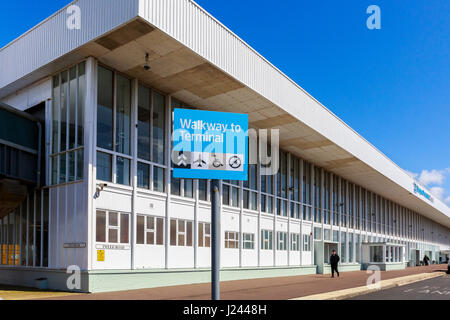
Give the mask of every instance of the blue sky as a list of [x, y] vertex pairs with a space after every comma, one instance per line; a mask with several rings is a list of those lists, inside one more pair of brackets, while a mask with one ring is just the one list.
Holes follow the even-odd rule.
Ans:
[[[288, 0], [277, 2], [266, 0], [197, 0], [198, 3], [275, 65], [400, 166], [412, 173], [438, 196], [450, 202], [450, 2], [446, 0], [388, 0], [356, 0], [338, 1], [332, 0], [310, 1]], [[4, 2], [0, 5], [0, 48], [69, 2], [68, 0]], [[381, 8], [381, 30], [369, 30], [366, 26], [366, 8], [373, 3]]]

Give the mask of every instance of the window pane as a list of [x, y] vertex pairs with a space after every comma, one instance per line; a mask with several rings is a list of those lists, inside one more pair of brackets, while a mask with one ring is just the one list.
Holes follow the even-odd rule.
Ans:
[[269, 213], [273, 213], [273, 199], [272, 197], [268, 197], [267, 202], [268, 200], [267, 205], [267, 212]]
[[84, 110], [85, 106], [86, 88], [85, 64], [84, 61], [78, 65], [78, 94], [77, 117], [77, 146], [84, 146]]
[[150, 245], [154, 245], [154, 234], [155, 236], [154, 232], [148, 231], [147, 234], [147, 244]]
[[138, 163], [137, 170], [137, 179], [138, 187], [141, 188], [149, 189], [150, 185], [149, 184], [149, 174], [150, 166], [146, 164], [140, 163]]
[[61, 124], [60, 129], [61, 127], [60, 146], [60, 151], [64, 151], [67, 150], [67, 123], [68, 89], [68, 71], [65, 71], [61, 73], [61, 98], [60, 102], [61, 106], [61, 114], [60, 118], [61, 120]]
[[120, 238], [120, 242], [123, 243], [129, 243], [129, 215], [127, 214], [121, 214]]
[[184, 179], [184, 196], [189, 198], [193, 198], [193, 180], [191, 179]]
[[85, 150], [81, 149], [77, 151], [77, 176], [76, 180], [82, 180], [83, 178], [84, 172], [83, 174], [84, 168], [84, 151]]
[[147, 229], [153, 230], [155, 229], [155, 225], [154, 222], [155, 218], [153, 217], [147, 217]]
[[106, 242], [106, 213], [102, 211], [97, 211], [96, 216], [96, 241], [99, 242]]
[[145, 217], [141, 216], [137, 216], [137, 223], [136, 242], [138, 244], [144, 244], [145, 226]]
[[53, 90], [52, 119], [52, 152], [54, 153], [58, 153], [59, 149], [58, 145], [59, 131], [59, 123], [60, 101], [60, 92], [59, 79], [59, 75], [58, 75], [53, 78]]
[[157, 237], [156, 244], [159, 245], [163, 245], [164, 243], [164, 219], [162, 218], [157, 218]]
[[151, 100], [150, 93], [150, 89], [146, 88], [142, 86], [139, 86], [138, 115], [138, 157], [146, 160], [150, 161], [150, 117], [151, 111], [150, 104]]
[[113, 243], [117, 243], [118, 241], [118, 230], [116, 229], [109, 229], [108, 238], [108, 242]]
[[125, 158], [119, 157], [117, 157], [116, 171], [117, 181], [118, 184], [126, 185], [130, 185], [130, 160]]
[[245, 190], [243, 192], [243, 206], [245, 209], [249, 209], [249, 191]]
[[257, 190], [257, 166], [254, 164], [250, 165], [249, 165], [250, 183], [250, 189], [255, 190]]
[[171, 194], [174, 195], [181, 195], [180, 184], [180, 179], [176, 178], [173, 177], [173, 170], [171, 173]]
[[130, 154], [130, 133], [131, 111], [131, 84], [130, 80], [126, 78], [119, 75], [117, 78], [117, 95], [116, 118], [116, 151], [120, 153]]
[[111, 174], [112, 168], [112, 156], [108, 154], [100, 152], [97, 152], [97, 179], [100, 180], [107, 181], [111, 182], [112, 180]]
[[69, 119], [68, 123], [69, 127], [69, 145], [68, 149], [72, 149], [75, 147], [75, 143], [76, 117], [77, 112], [76, 108], [77, 92], [77, 70], [76, 66], [69, 69], [69, 113], [68, 111]]
[[198, 245], [199, 247], [203, 247], [203, 242], [204, 244], [203, 240], [204, 234], [203, 232], [204, 228], [204, 224], [202, 223], [198, 223]]
[[177, 221], [173, 219], [171, 219], [170, 224], [170, 243], [172, 246], [176, 246], [177, 244], [176, 238], [177, 236], [177, 228], [176, 223]]
[[60, 172], [59, 179], [60, 177], [59, 184], [66, 183], [66, 162], [67, 154], [63, 154], [59, 156], [60, 162]]
[[198, 181], [199, 195], [199, 199], [205, 201], [207, 201], [207, 181], [208, 180], [202, 179]]
[[186, 225], [186, 221], [182, 220], [179, 220], [178, 223], [178, 232], [185, 232], [186, 228], [185, 229]]
[[56, 156], [52, 158], [52, 184], [54, 185], [58, 184], [58, 156]]
[[165, 127], [165, 98], [162, 94], [154, 93], [153, 98], [153, 138], [152, 136], [153, 144], [153, 162], [161, 164], [164, 164], [164, 147], [165, 143], [164, 139]]
[[111, 212], [110, 211], [108, 220], [109, 226], [116, 226], [117, 228], [118, 224], [118, 214], [114, 212]]
[[187, 246], [192, 246], [192, 222], [187, 222], [186, 238], [187, 242]]
[[102, 67], [98, 67], [98, 95], [97, 118], [97, 146], [106, 149], [113, 150], [113, 72]]
[[185, 246], [185, 235], [183, 234], [178, 234], [178, 246]]
[[73, 151], [68, 153], [68, 164], [69, 168], [68, 181], [70, 182], [75, 181], [75, 165], [76, 167], [75, 159], [75, 155], [76, 151]]
[[225, 205], [229, 205], [229, 188], [231, 188], [227, 185], [223, 185], [222, 189], [224, 190], [222, 190], [223, 196], [222, 194], [223, 200], [223, 204]]
[[156, 166], [154, 166], [153, 175], [153, 187], [154, 191], [163, 192], [164, 192], [164, 169]]
[[250, 209], [253, 210], [257, 210], [257, 194], [255, 192], [251, 192], [250, 195]]

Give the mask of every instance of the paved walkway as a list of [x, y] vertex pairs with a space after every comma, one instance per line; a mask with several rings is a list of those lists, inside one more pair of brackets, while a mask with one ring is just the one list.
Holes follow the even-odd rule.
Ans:
[[[258, 279], [230, 281], [221, 282], [221, 298], [225, 300], [284, 300], [312, 295], [332, 291], [353, 288], [366, 285], [368, 274], [364, 271], [356, 271], [352, 272], [342, 272], [340, 278], [331, 279], [329, 275], [311, 275], [287, 277]], [[73, 294], [69, 296], [45, 297], [46, 299], [67, 300], [210, 300], [210, 283], [203, 284], [199, 284], [165, 287], [125, 291], [89, 294]], [[446, 271], [446, 265], [434, 265], [430, 266], [408, 268], [404, 270], [381, 272], [381, 280], [391, 279], [416, 274], [440, 271]]]
[[63, 292], [47, 290], [39, 290], [34, 288], [30, 288], [18, 287], [14, 286], [0, 285], [0, 300], [24, 300], [37, 299], [54, 298], [58, 298], [67, 296], [74, 295], [74, 293]]
[[450, 275], [446, 275], [441, 277], [423, 281], [407, 285], [401, 287], [397, 287], [355, 297], [349, 300], [450, 300]]

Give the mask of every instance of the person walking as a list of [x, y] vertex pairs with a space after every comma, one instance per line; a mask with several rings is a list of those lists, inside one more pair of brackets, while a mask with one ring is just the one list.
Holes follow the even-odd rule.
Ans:
[[447, 274], [450, 274], [450, 258], [447, 258], [448, 262], [448, 267]]
[[340, 257], [336, 254], [336, 250], [332, 250], [332, 253], [330, 259], [330, 261], [332, 276], [330, 277], [334, 278], [334, 274], [336, 271], [336, 273], [339, 278], [338, 264], [340, 260]]
[[423, 259], [425, 266], [428, 266], [429, 264], [429, 260], [430, 260], [426, 254]]

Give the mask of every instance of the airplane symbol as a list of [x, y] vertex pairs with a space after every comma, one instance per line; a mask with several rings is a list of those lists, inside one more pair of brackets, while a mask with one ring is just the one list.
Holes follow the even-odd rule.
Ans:
[[184, 153], [182, 153], [178, 156], [177, 161], [178, 159], [177, 165], [179, 166], [184, 165], [182, 166], [187, 166], [187, 162], [186, 164], [187, 158]]
[[198, 160], [194, 161], [193, 164], [194, 164], [198, 163], [197, 167], [201, 168], [206, 165], [206, 162], [202, 159], [202, 155], [200, 153]]

